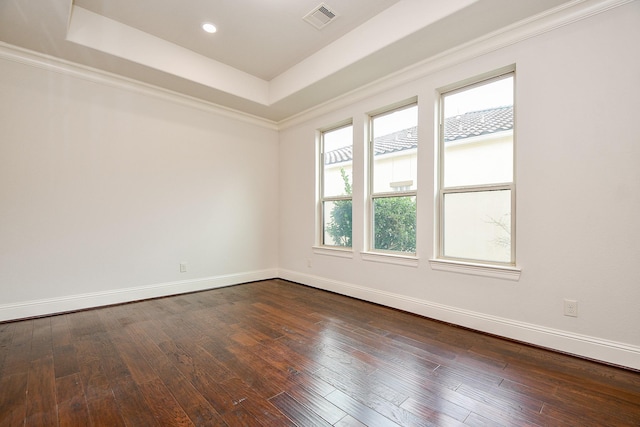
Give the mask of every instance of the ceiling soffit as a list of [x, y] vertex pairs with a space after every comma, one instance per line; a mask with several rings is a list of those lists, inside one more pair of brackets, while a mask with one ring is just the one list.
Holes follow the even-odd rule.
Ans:
[[403, 38], [408, 36], [473, 3], [478, 0], [438, 0], [426, 2], [399, 1], [338, 39], [302, 60], [271, 80], [265, 80], [211, 58], [76, 5], [72, 6], [66, 40], [86, 47], [140, 64], [265, 106], [274, 104], [355, 63]]

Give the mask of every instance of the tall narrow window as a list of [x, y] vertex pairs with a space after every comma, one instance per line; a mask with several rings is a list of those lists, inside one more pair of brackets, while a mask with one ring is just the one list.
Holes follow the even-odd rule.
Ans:
[[352, 247], [352, 159], [353, 133], [352, 124], [322, 132], [321, 137], [320, 149], [322, 166], [321, 167], [321, 226], [322, 244], [326, 246]]
[[486, 263], [515, 264], [514, 238], [514, 129], [514, 72], [443, 93], [441, 97], [439, 204], [440, 237], [439, 258]]
[[370, 246], [372, 251], [389, 251], [403, 253], [416, 253], [416, 207], [417, 185], [417, 129], [418, 107], [413, 104], [372, 116], [370, 122], [370, 220], [371, 228]]

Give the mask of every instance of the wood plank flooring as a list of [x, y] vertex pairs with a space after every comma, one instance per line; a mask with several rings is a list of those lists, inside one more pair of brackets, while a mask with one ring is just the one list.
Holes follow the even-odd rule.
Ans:
[[49, 317], [0, 324], [0, 426], [364, 426], [640, 426], [640, 373], [607, 366], [469, 331], [420, 317], [280, 280], [272, 280]]

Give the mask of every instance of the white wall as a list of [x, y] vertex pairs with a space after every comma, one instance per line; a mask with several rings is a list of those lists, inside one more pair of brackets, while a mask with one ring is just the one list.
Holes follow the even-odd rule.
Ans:
[[[275, 126], [236, 120], [193, 102], [176, 102], [177, 97], [131, 88], [129, 83], [81, 69], [52, 67], [45, 63], [34, 66], [4, 58], [0, 60], [0, 321], [4, 320], [199, 289], [271, 277], [277, 275], [278, 161], [277, 152], [278, 136]], [[187, 273], [179, 273], [180, 262], [187, 262]]]
[[[369, 94], [349, 105], [337, 100], [333, 110], [280, 131], [280, 259], [281, 277], [539, 345], [640, 369], [640, 163], [640, 141], [637, 123], [640, 110], [640, 52], [632, 42], [640, 40], [640, 2], [636, 1], [479, 56], [472, 53], [464, 61], [443, 69], [425, 67], [426, 73], [389, 90], [367, 88]], [[434, 229], [434, 95], [437, 88], [516, 63], [516, 106], [517, 264], [523, 271], [518, 281], [433, 270], [428, 261], [433, 255]], [[417, 95], [420, 109], [419, 128], [418, 267], [366, 260], [358, 253], [364, 244], [364, 141], [365, 113]], [[354, 257], [330, 256], [314, 249], [315, 210], [314, 131], [352, 117], [354, 124]], [[563, 316], [563, 298], [578, 300], [578, 318]]]

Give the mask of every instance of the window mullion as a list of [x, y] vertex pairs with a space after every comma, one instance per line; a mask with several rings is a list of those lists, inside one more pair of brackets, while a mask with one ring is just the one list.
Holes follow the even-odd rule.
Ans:
[[513, 185], [512, 183], [502, 183], [500, 184], [482, 185], [453, 187], [443, 188], [442, 191], [444, 193], [451, 193], [472, 192], [493, 191], [497, 191], [509, 189], [512, 189]]
[[350, 196], [337, 196], [327, 197], [323, 198], [322, 202], [332, 202], [344, 200], [352, 200], [352, 196], [348, 195]]
[[414, 196], [418, 195], [416, 190], [411, 190], [413, 191], [401, 191], [385, 192], [375, 193], [371, 195], [372, 200], [373, 199], [378, 198], [390, 198], [397, 197], [410, 196]]

